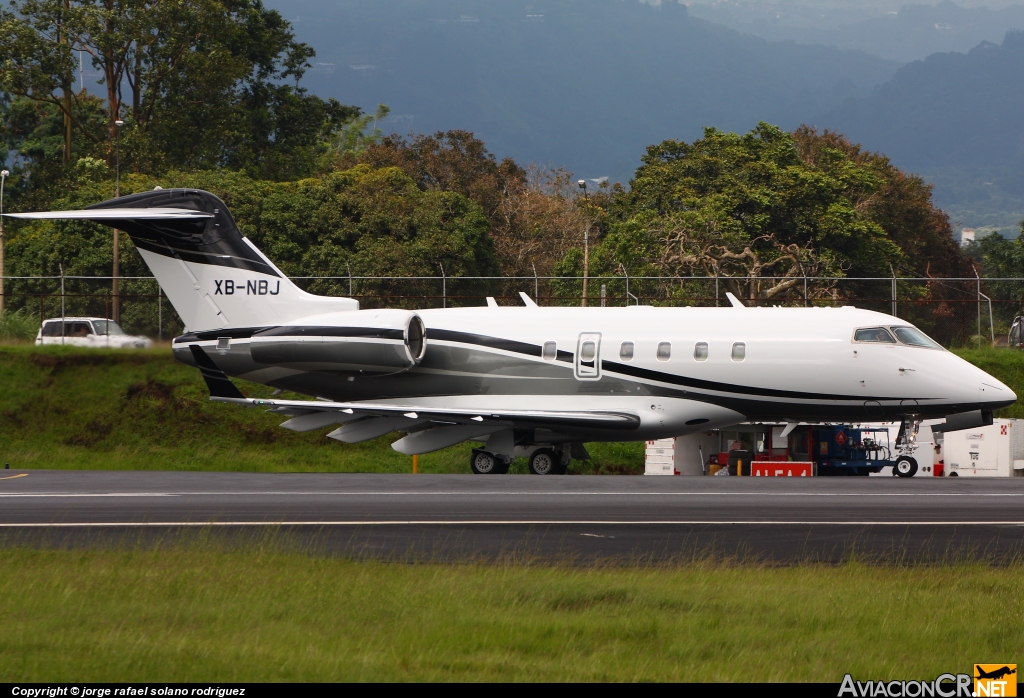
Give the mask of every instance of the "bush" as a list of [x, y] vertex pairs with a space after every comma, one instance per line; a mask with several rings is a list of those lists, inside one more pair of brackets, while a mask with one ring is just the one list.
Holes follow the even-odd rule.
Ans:
[[33, 340], [38, 332], [39, 326], [39, 321], [22, 309], [14, 312], [0, 312], [0, 340]]

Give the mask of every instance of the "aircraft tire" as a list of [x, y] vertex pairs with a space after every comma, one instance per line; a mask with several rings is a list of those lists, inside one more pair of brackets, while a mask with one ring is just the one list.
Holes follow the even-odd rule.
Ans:
[[529, 469], [532, 474], [541, 475], [549, 475], [564, 474], [564, 470], [558, 457], [552, 449], [538, 449], [531, 454], [529, 462]]
[[905, 456], [898, 458], [893, 467], [894, 474], [900, 477], [912, 477], [916, 474], [918, 467], [916, 460], [908, 456]]
[[504, 474], [508, 472], [509, 466], [509, 462], [503, 458], [494, 455], [488, 452], [482, 450], [474, 449], [471, 455], [471, 469], [473, 473], [485, 475], [496, 474]]

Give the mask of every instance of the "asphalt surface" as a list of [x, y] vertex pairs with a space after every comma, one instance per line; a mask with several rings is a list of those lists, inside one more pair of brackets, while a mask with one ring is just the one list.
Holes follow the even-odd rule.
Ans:
[[1024, 557], [1024, 479], [916, 478], [757, 478], [466, 476], [105, 471], [10, 471], [0, 471], [0, 545], [159, 545], [201, 532], [239, 544], [271, 540], [287, 548], [334, 554], [400, 560], [435, 560], [515, 558], [587, 562], [597, 560], [645, 562], [710, 556], [785, 562], [812, 560], [834, 562], [853, 557], [907, 562], [969, 558], [1003, 562]]

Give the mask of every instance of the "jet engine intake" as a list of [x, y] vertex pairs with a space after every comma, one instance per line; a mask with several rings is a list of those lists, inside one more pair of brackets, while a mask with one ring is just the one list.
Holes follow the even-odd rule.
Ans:
[[256, 363], [313, 371], [368, 373], [390, 373], [411, 368], [419, 363], [426, 351], [426, 333], [422, 319], [414, 312], [390, 309], [354, 311], [315, 317], [289, 325], [270, 328], [252, 335], [249, 347], [251, 357]]

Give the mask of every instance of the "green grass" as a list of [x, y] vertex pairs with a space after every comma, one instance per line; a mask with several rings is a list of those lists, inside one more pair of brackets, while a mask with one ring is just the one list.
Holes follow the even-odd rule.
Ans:
[[[144, 350], [97, 350], [78, 348], [1, 345], [0, 356], [0, 459], [14, 468], [192, 470], [299, 472], [411, 472], [411, 459], [390, 449], [395, 434], [360, 444], [343, 444], [325, 437], [331, 427], [300, 434], [278, 427], [287, 417], [208, 401], [208, 392], [197, 370], [175, 361], [167, 347]], [[593, 462], [574, 462], [573, 472], [639, 473], [643, 471], [643, 443], [593, 445]], [[470, 443], [420, 456], [421, 473], [469, 473]], [[269, 396], [271, 389], [258, 384], [235, 381], [248, 396]], [[526, 472], [524, 458], [514, 464], [511, 472]]]
[[[1000, 380], [1013, 390], [1019, 398], [1024, 398], [1024, 352], [1018, 350], [1005, 348], [999, 349], [984, 348], [986, 349], [958, 349], [955, 353]], [[998, 411], [994, 416], [1009, 418], [1024, 418], [1024, 403], [1019, 399], [1017, 403], [1008, 408]]]
[[[330, 428], [299, 434], [278, 427], [286, 419], [260, 410], [211, 403], [198, 371], [175, 361], [166, 346], [145, 351], [107, 350], [0, 344], [0, 459], [14, 468], [197, 470], [294, 472], [410, 472], [412, 459], [392, 451], [389, 444], [399, 436], [394, 434], [361, 444], [344, 444], [325, 438]], [[569, 472], [632, 474], [643, 473], [643, 443], [588, 444], [593, 461], [574, 461]], [[982, 349], [956, 352], [1024, 394], [1024, 351]], [[420, 470], [426, 473], [469, 473], [470, 443], [420, 456]], [[235, 381], [248, 396], [268, 396], [271, 389], [257, 384]], [[997, 416], [1024, 417], [1024, 405], [1018, 404], [1000, 412]], [[510, 472], [526, 473], [525, 459], [517, 459]]]
[[263, 549], [236, 552], [186, 545], [155, 552], [0, 549], [0, 681], [197, 681], [500, 680], [839, 681], [847, 671], [862, 680], [884, 678], [931, 679], [943, 672], [968, 672], [976, 661], [1014, 662], [1024, 644], [1022, 568], [961, 565], [906, 568], [862, 565], [770, 567], [699, 562], [672, 567], [570, 567], [515, 564], [409, 565], [309, 557]]

